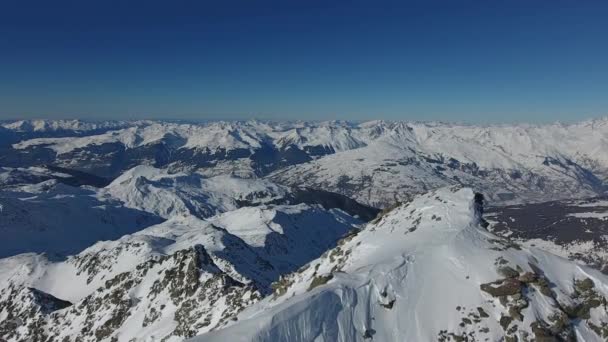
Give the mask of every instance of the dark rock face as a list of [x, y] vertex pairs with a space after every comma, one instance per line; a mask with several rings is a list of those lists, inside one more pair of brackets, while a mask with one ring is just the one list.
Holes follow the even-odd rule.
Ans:
[[321, 190], [306, 188], [296, 188], [290, 195], [294, 203], [319, 204], [326, 209], [338, 208], [346, 212], [352, 216], [356, 216], [365, 221], [369, 221], [375, 218], [380, 213], [379, 209], [364, 205], [343, 195]]
[[[70, 307], [71, 303], [57, 298], [51, 295], [33, 288], [23, 287], [15, 287], [11, 285], [7, 288], [0, 290], [0, 312], [7, 312], [6, 318], [0, 322], [0, 340], [5, 339], [44, 341], [48, 338], [45, 329], [45, 318], [57, 311]], [[21, 335], [25, 332], [28, 335]]]
[[34, 146], [28, 149], [27, 151], [17, 150], [9, 146], [4, 147], [0, 146], [0, 166], [11, 167], [24, 167], [44, 165], [55, 163], [56, 157], [56, 153], [53, 151], [43, 146]]
[[325, 284], [330, 281], [333, 277], [332, 273], [327, 275], [324, 275], [318, 276], [314, 278], [313, 279], [308, 289], [309, 291], [317, 287]]
[[[507, 278], [516, 278], [519, 276], [519, 272], [509, 266], [505, 266], [503, 267], [499, 267], [497, 272]], [[517, 279], [520, 281], [522, 280]]]
[[[301, 203], [313, 205], [315, 204], [320, 205], [326, 210], [335, 209], [340, 209], [352, 216], [367, 222], [373, 220], [382, 210], [365, 205], [343, 195], [327, 191], [309, 188], [303, 188], [295, 187], [283, 198], [277, 199], [266, 204], [301, 204]], [[254, 204], [254, 198], [237, 201], [240, 206], [250, 206]], [[259, 194], [260, 198], [265, 197], [264, 194]]]
[[[497, 235], [507, 236], [513, 240], [524, 241], [534, 239], [545, 240], [562, 247], [566, 256], [572, 259], [582, 261], [591, 266], [604, 271], [608, 269], [608, 261], [602, 257], [603, 253], [608, 247], [608, 243], [604, 237], [608, 232], [608, 222], [603, 215], [608, 212], [607, 197], [598, 197], [576, 201], [555, 201], [498, 207], [491, 207], [486, 210], [485, 218], [491, 222], [490, 230]], [[568, 252], [571, 247], [576, 251], [579, 245], [588, 245], [587, 250]]]

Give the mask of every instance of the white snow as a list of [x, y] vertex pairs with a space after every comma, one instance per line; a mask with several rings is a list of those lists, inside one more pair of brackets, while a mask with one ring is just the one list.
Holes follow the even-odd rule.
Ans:
[[[412, 194], [421, 193], [443, 186], [458, 184], [474, 187], [496, 202], [538, 201], [564, 197], [568, 194], [584, 197], [596, 195], [601, 191], [600, 182], [608, 176], [608, 119], [600, 119], [566, 125], [559, 123], [543, 125], [529, 125], [525, 124], [478, 126], [460, 124], [374, 121], [362, 123], [352, 123], [335, 121], [319, 122], [214, 122], [199, 124], [156, 122], [140, 122], [100, 134], [79, 137], [30, 139], [14, 144], [14, 148], [27, 151], [34, 146], [45, 146], [61, 155], [96, 145], [115, 143], [130, 149], [152, 144], [160, 144], [176, 151], [185, 149], [222, 157], [232, 151], [240, 151], [227, 160], [219, 158], [216, 166], [202, 168], [201, 172], [207, 176], [231, 173], [253, 178], [257, 171], [250, 156], [271, 146], [280, 149], [288, 149], [294, 146], [308, 152], [315, 160], [277, 171], [272, 177], [281, 182], [292, 185], [306, 185], [338, 192], [371, 205], [385, 207], [395, 202], [408, 200]], [[170, 166], [178, 169], [188, 169], [188, 162]], [[350, 185], [344, 186], [346, 179]]]
[[[600, 296], [608, 295], [608, 276], [566, 259], [576, 253], [606, 259], [608, 254], [591, 241], [563, 246], [544, 240], [518, 241], [521, 249], [481, 228], [474, 191], [482, 191], [491, 201], [515, 202], [598, 195], [608, 174], [608, 118], [572, 124], [471, 126], [458, 124], [373, 121], [362, 123], [336, 122], [216, 122], [192, 124], [147, 121], [91, 123], [74, 120], [24, 120], [2, 124], [0, 128], [26, 136], [47, 136], [18, 142], [12, 146], [26, 154], [32, 147], [45, 147], [77, 163], [70, 153], [101, 144], [118, 144], [127, 150], [157, 144], [171, 153], [229, 156], [202, 167], [180, 160], [162, 169], [141, 165], [128, 170], [104, 188], [70, 187], [52, 179], [72, 176], [40, 167], [0, 167], [0, 258], [0, 289], [21, 286], [19, 309], [33, 305], [29, 286], [84, 308], [90, 299], [105, 302], [109, 281], [134, 276], [139, 283], [127, 289], [128, 316], [112, 333], [120, 341], [183, 340], [170, 334], [176, 329], [177, 304], [169, 298], [167, 286], [152, 299], [150, 294], [161, 274], [182, 266], [170, 258], [196, 246], [213, 260], [200, 271], [200, 282], [229, 278], [244, 286], [230, 296], [216, 288], [197, 296], [193, 310], [202, 310], [190, 325], [200, 341], [354, 341], [436, 341], [441, 333], [474, 334], [480, 340], [500, 341], [505, 335], [498, 321], [508, 310], [479, 286], [502, 278], [497, 265], [500, 259], [523, 272], [541, 269], [556, 297], [543, 296], [533, 285], [526, 289], [527, 306], [517, 332], [521, 341], [535, 320], [545, 321], [563, 305], [573, 303], [573, 281], [586, 278], [592, 279]], [[276, 205], [289, 195], [291, 185], [339, 192], [368, 204], [382, 206], [405, 202], [354, 234], [360, 222], [340, 210], [326, 210], [316, 205]], [[278, 152], [298, 147], [313, 160], [279, 169], [259, 179], [253, 154], [275, 148]], [[67, 328], [58, 335], [74, 337], [89, 328], [96, 329], [114, 316], [109, 304], [85, 317], [71, 314], [70, 309], [58, 310]], [[576, 218], [606, 220], [605, 201], [573, 201], [587, 211], [568, 214]], [[254, 293], [269, 294], [275, 281], [275, 292], [243, 311], [221, 331], [232, 301], [255, 302]], [[573, 322], [579, 341], [593, 341], [598, 338], [583, 320]], [[480, 323], [463, 325], [461, 320], [481, 308], [490, 315]], [[602, 307], [591, 310], [590, 323], [608, 322], [608, 313]], [[153, 306], [163, 315], [145, 327], [143, 323]], [[8, 318], [8, 311], [0, 309], [0, 322]], [[77, 136], [56, 138], [68, 131]], [[144, 274], [137, 273], [147, 265], [153, 265]], [[335, 247], [337, 238], [350, 234]], [[218, 301], [209, 301], [207, 296], [218, 296]]]
[[167, 218], [177, 215], [193, 214], [202, 217], [208, 217], [223, 212], [234, 210], [240, 207], [239, 202], [249, 202], [253, 204], [260, 204], [267, 203], [285, 196], [288, 190], [267, 180], [259, 179], [245, 179], [224, 175], [207, 178], [197, 173], [192, 174], [178, 173], [171, 174], [163, 170], [148, 166], [137, 166], [121, 175], [105, 188], [100, 191], [101, 196], [108, 196], [122, 201], [126, 207], [146, 211]]
[[[510, 265], [531, 272], [530, 263], [544, 271], [547, 278], [557, 286], [553, 289], [558, 299], [564, 301], [572, 286], [572, 279], [592, 278], [596, 283], [606, 284], [608, 277], [598, 272], [534, 248], [501, 248], [501, 240], [478, 226], [479, 219], [471, 189], [443, 189], [416, 198], [409, 204], [395, 209], [340, 246], [344, 259], [330, 251], [329, 255], [312, 262], [306, 270], [291, 275], [288, 279], [293, 283], [282, 296], [267, 298], [242, 312], [237, 322], [225, 329], [203, 335], [193, 340], [203, 341], [365, 341], [366, 332], [379, 341], [435, 341], [443, 329], [457, 334], [474, 332], [478, 338], [498, 341], [505, 335], [498, 321], [504, 310], [495, 298], [480, 290], [480, 285], [502, 278], [497, 272], [496, 262], [500, 256]], [[524, 320], [519, 329], [521, 335], [535, 319], [546, 319], [557, 308], [551, 299], [536, 292], [529, 294], [529, 305], [523, 312]], [[480, 307], [491, 316], [482, 324], [489, 329], [485, 333], [474, 326], [463, 325], [457, 307], [471, 312]], [[311, 281], [318, 275], [334, 275], [327, 283], [310, 290]], [[595, 337], [587, 328], [574, 328], [586, 341]], [[600, 288], [604, 296], [608, 288]], [[390, 310], [384, 306], [392, 302]]]
[[[153, 341], [166, 337], [171, 341], [184, 340], [178, 336], [168, 336], [178, 327], [174, 317], [178, 309], [165, 292], [151, 298], [150, 294], [161, 274], [172, 267], [185, 267], [160, 258], [172, 256], [199, 246], [211, 257], [215, 270], [201, 270], [201, 284], [212, 280], [215, 273], [221, 273], [243, 284], [251, 284], [252, 288], [244, 288], [242, 301], [255, 301], [252, 291], [268, 292], [272, 282], [278, 279], [280, 274], [292, 272], [333, 246], [338, 239], [356, 227], [361, 222], [339, 210], [327, 210], [315, 205], [260, 205], [256, 207], [236, 209], [205, 220], [186, 212], [173, 212], [166, 221], [124, 236], [117, 240], [106, 240], [80, 227], [95, 224], [99, 219], [90, 213], [90, 201], [117, 201], [107, 193], [98, 194], [90, 190], [69, 187], [51, 181], [27, 187], [30, 198], [22, 198], [23, 192], [13, 196], [28, 205], [37, 200], [43, 205], [32, 218], [44, 219], [48, 224], [69, 222], [65, 227], [58, 224], [49, 229], [50, 234], [69, 247], [76, 246], [73, 240], [81, 233], [100, 241], [65, 260], [42, 254], [22, 254], [0, 259], [0, 288], [7, 289], [11, 287], [34, 288], [83, 308], [109, 287], [108, 282], [138, 273], [140, 268], [156, 260], [165, 260], [137, 278], [139, 284], [128, 291], [133, 304], [127, 319], [112, 333], [122, 341], [136, 340]], [[235, 180], [228, 177], [217, 177], [213, 184], [209, 184], [210, 194], [219, 193], [223, 196], [262, 201], [273, 198], [266, 192], [270, 187], [281, 194], [282, 189], [262, 180]], [[85, 329], [96, 329], [115, 314], [111, 305], [104, 305], [95, 312], [89, 312], [86, 318], [67, 309], [58, 311], [67, 327], [55, 336], [60, 340], [65, 336], [74, 337], [84, 333]], [[218, 300], [213, 302], [197, 299], [197, 309], [210, 314], [209, 318], [202, 316], [196, 321], [196, 332], [203, 333], [219, 324], [234, 307], [236, 299], [221, 291], [209, 289]], [[169, 175], [160, 170], [139, 166], [108, 187], [113, 188], [134, 178], [151, 177], [150, 181], [164, 183], [173, 177], [201, 181], [200, 177], [189, 178], [184, 175]], [[66, 208], [78, 210], [82, 218], [59, 213], [63, 218], [68, 217], [70, 221], [63, 221], [43, 211], [48, 207], [50, 212], [56, 207], [52, 201], [64, 201]], [[151, 312], [151, 307], [162, 313], [159, 319], [143, 327], [142, 322]], [[154, 211], [163, 205], [146, 203]], [[173, 192], [184, 191], [183, 187], [176, 185]], [[50, 243], [54, 243], [47, 235], [39, 234]], [[149, 197], [147, 201], [158, 200], [162, 197]], [[63, 235], [57, 235], [62, 230], [72, 230]], [[91, 321], [91, 314], [94, 319], [91, 327], [85, 328]], [[23, 307], [36, 304], [23, 302]], [[124, 217], [117, 222], [127, 222]], [[7, 314], [0, 308], [0, 315]], [[193, 187], [201, 185], [190, 182]], [[261, 195], [254, 198], [246, 195]], [[22, 217], [18, 221], [27, 223]], [[0, 298], [1, 303], [8, 298]]]
[[604, 220], [604, 219], [608, 218], [608, 212], [580, 212], [578, 213], [572, 213], [567, 215], [569, 216], [579, 218], [593, 218], [600, 219]]
[[19, 132], [39, 132], [60, 131], [60, 130], [81, 132], [86, 131], [90, 131], [100, 129], [115, 129], [134, 124], [141, 124], [144, 122], [137, 122], [131, 123], [123, 121], [113, 121], [89, 122], [78, 120], [48, 120], [36, 119], [34, 120], [20, 120], [2, 124], [0, 127]]

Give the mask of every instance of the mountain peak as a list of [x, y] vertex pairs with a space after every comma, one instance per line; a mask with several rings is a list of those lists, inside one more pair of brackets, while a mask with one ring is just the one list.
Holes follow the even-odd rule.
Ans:
[[402, 204], [391, 210], [378, 219], [374, 229], [382, 229], [415, 231], [419, 228], [440, 230], [443, 231], [459, 231], [468, 227], [474, 226], [480, 222], [482, 207], [482, 196], [476, 193], [470, 188], [464, 188], [457, 186], [442, 188], [416, 197], [410, 202]]
[[[608, 324], [596, 318], [605, 315], [606, 308], [599, 305], [608, 295], [604, 289], [589, 284], [608, 282], [608, 276], [536, 249], [526, 249], [488, 232], [480, 219], [482, 197], [471, 189], [449, 187], [416, 197], [409, 203], [400, 205], [360, 231], [343, 238], [337, 246], [295, 273], [284, 277], [274, 285], [275, 294], [246, 309], [239, 315], [238, 321], [225, 329], [200, 336], [197, 341], [275, 341], [279, 340], [302, 341], [322, 340], [341, 341], [401, 341], [500, 340], [506, 336], [512, 341], [547, 336], [566, 340], [575, 335], [594, 341], [593, 327]], [[577, 289], [585, 286], [585, 294]]]

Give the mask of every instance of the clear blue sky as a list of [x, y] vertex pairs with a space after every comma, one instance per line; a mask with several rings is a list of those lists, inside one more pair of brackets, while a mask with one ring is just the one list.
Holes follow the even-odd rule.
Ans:
[[5, 0], [0, 2], [0, 118], [114, 118], [241, 119], [247, 118], [436, 120], [477, 122], [550, 121], [570, 121], [608, 114], [608, 1], [517, 0], [375, 1], [230, 1], [162, 1], [96, 0], [54, 1]]

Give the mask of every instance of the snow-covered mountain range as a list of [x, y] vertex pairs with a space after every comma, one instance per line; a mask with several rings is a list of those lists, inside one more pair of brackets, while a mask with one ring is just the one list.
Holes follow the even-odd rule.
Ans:
[[[71, 122], [32, 123], [28, 126], [39, 127], [32, 132], [58, 132], [51, 127], [80, 127], [79, 136], [39, 137], [21, 140], [3, 148], [0, 165], [7, 167], [27, 167], [47, 165], [86, 172], [111, 180], [135, 166], [143, 164], [174, 171], [196, 171], [206, 176], [231, 174], [243, 178], [269, 178], [281, 184], [311, 187], [340, 193], [372, 206], [384, 207], [437, 187], [459, 184], [482, 190], [492, 202], [510, 203], [549, 200], [574, 195], [580, 197], [604, 194], [608, 172], [608, 119], [599, 119], [573, 124], [472, 126], [436, 123], [414, 123], [377, 121], [361, 123], [337, 122], [305, 122], [279, 123], [255, 121], [239, 122], [217, 122], [194, 124], [145, 121], [98, 124], [91, 126]], [[21, 122], [4, 124], [6, 131], [20, 131], [25, 124]]]
[[[1, 228], [3, 256], [15, 254], [17, 246], [24, 252], [29, 245], [34, 252], [64, 246], [70, 250], [53, 250], [52, 254], [23, 253], [0, 260], [0, 336], [7, 341], [42, 340], [74, 340], [95, 341], [121, 339], [179, 341], [221, 326], [240, 310], [271, 292], [271, 284], [283, 274], [292, 272], [333, 246], [338, 239], [357, 227], [362, 222], [339, 209], [325, 209], [320, 205], [299, 204], [244, 207], [204, 220], [189, 212], [178, 209], [165, 221], [123, 236], [129, 230], [113, 235], [114, 241], [106, 241], [113, 227], [96, 227], [96, 222], [107, 222], [84, 209], [90, 204], [79, 198], [72, 198], [73, 209], [83, 211], [77, 217], [65, 216], [63, 220], [56, 218], [64, 212], [49, 216], [56, 208], [55, 202], [48, 203], [47, 211], [31, 215], [48, 224], [43, 229], [30, 232], [38, 226], [24, 218]], [[124, 215], [109, 221], [128, 227], [130, 217]], [[87, 237], [90, 247], [80, 250], [83, 235]], [[42, 237], [31, 243], [36, 233]], [[104, 193], [96, 196], [88, 194], [91, 198], [104, 197]], [[74, 248], [81, 251], [67, 256]], [[158, 199], [153, 193], [148, 200]], [[5, 240], [13, 245], [4, 245]], [[158, 210], [154, 208], [148, 215]]]
[[608, 118], [572, 124], [475, 126], [439, 123], [371, 122], [219, 122], [197, 123], [150, 121], [92, 122], [73, 120], [26, 120], [0, 123], [0, 341], [182, 341], [190, 338], [199, 341], [594, 341], [608, 340], [608, 253], [608, 205], [604, 199], [608, 174]]

